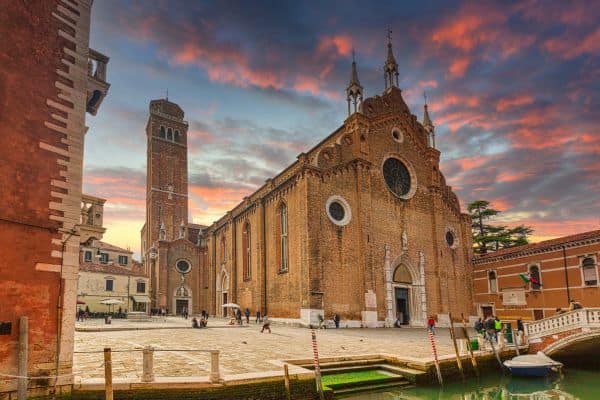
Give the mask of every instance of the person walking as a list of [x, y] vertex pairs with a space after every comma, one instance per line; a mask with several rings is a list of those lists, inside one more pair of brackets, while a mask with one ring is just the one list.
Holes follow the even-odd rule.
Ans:
[[485, 324], [484, 324], [488, 340], [491, 340], [496, 337], [495, 332], [495, 322], [493, 317], [489, 316], [485, 321]]
[[261, 316], [261, 312], [262, 311], [258, 310], [256, 312], [256, 319], [255, 323], [257, 323], [257, 324], [262, 321]]
[[249, 318], [251, 314], [250, 310], [248, 309], [250, 308], [246, 308], [245, 311], [246, 323], [249, 324]]
[[502, 324], [499, 318], [496, 316], [494, 320], [494, 326], [496, 341], [498, 337], [498, 333], [502, 331]]
[[436, 322], [433, 316], [430, 316], [427, 323], [428, 330], [434, 335], [435, 335], [435, 328]]
[[483, 318], [477, 318], [479, 319], [475, 322], [474, 327], [475, 331], [479, 334], [481, 334], [483, 333], [484, 325], [482, 319]]
[[335, 313], [333, 317], [333, 319], [335, 326], [336, 329], [339, 328], [340, 318], [339, 314]]
[[270, 325], [270, 321], [268, 315], [265, 315], [263, 318], [263, 324], [262, 328], [260, 332], [262, 333], [266, 330], [268, 330], [269, 333], [271, 333]]
[[238, 325], [242, 325], [242, 314], [240, 309], [238, 308], [235, 313], [236, 320], [238, 324]]

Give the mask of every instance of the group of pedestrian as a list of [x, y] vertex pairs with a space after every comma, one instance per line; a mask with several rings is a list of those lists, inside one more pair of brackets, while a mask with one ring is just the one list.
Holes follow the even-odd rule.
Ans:
[[85, 311], [81, 308], [79, 308], [77, 314], [77, 321], [82, 321], [82, 322], [89, 318], [89, 314], [87, 310]]
[[[501, 321], [497, 316], [489, 315], [485, 320], [478, 318], [474, 325], [474, 328], [476, 332], [482, 335], [489, 340], [492, 340], [492, 337], [497, 343], [498, 337], [498, 333], [502, 331], [503, 327]], [[522, 326], [522, 320], [521, 323]]]

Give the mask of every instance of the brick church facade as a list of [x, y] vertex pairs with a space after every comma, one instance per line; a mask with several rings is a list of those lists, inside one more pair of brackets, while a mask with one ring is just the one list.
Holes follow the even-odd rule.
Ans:
[[[143, 253], [151, 272], [154, 305], [179, 312], [178, 300], [188, 300], [189, 309], [196, 312], [205, 309], [220, 317], [228, 311], [221, 306], [229, 302], [281, 319], [306, 325], [317, 324], [319, 315], [329, 318], [336, 312], [342, 317], [342, 326], [390, 326], [398, 319], [411, 326], [423, 326], [429, 315], [436, 315], [441, 324], [448, 322], [448, 313], [471, 315], [473, 300], [470, 269], [471, 249], [470, 218], [460, 211], [459, 202], [439, 169], [440, 152], [435, 148], [434, 128], [425, 106], [424, 120], [421, 124], [407, 106], [398, 87], [398, 67], [390, 43], [384, 69], [386, 85], [382, 94], [365, 100], [354, 62], [351, 80], [347, 88], [348, 117], [341, 126], [312, 149], [299, 155], [297, 161], [272, 178], [211, 226], [194, 228], [187, 223], [187, 125], [183, 120], [183, 112], [176, 104], [163, 100], [151, 101], [148, 128], [148, 191], [146, 224], [142, 231]], [[176, 266], [181, 259], [189, 262], [190, 272], [185, 274]]]

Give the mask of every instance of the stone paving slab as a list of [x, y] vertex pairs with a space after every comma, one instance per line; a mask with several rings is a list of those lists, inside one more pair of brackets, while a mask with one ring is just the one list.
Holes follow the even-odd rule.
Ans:
[[[108, 347], [113, 349], [113, 373], [115, 378], [140, 379], [142, 371], [142, 348], [149, 345], [158, 350], [191, 350], [195, 349], [220, 350], [220, 365], [222, 375], [245, 374], [282, 370], [281, 360], [312, 358], [311, 338], [310, 329], [272, 324], [272, 334], [260, 333], [260, 326], [251, 323], [249, 327], [233, 329], [208, 328], [204, 329], [171, 329], [127, 331], [75, 332], [74, 374], [80, 379], [103, 378], [103, 348]], [[417, 328], [381, 329], [330, 329], [317, 331], [320, 357], [334, 357], [365, 354], [389, 354], [397, 357], [421, 359], [431, 359], [431, 348], [426, 330]], [[207, 376], [210, 369], [210, 357], [208, 353], [185, 351], [156, 351], [154, 355], [154, 372], [157, 377]], [[441, 356], [454, 354], [448, 331], [440, 328], [436, 337], [438, 353]], [[214, 320], [208, 322], [217, 326], [226, 326], [225, 320]], [[175, 321], [178, 327], [188, 322]], [[118, 351], [138, 349], [132, 353]]]

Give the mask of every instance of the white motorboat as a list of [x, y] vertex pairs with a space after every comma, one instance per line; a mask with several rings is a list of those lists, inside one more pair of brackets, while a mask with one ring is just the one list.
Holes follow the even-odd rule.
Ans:
[[563, 365], [563, 364], [552, 359], [540, 351], [536, 354], [532, 355], [524, 355], [518, 356], [504, 362], [504, 364], [511, 372], [514, 376], [534, 376], [539, 377], [546, 376], [554, 372], [559, 372]]

